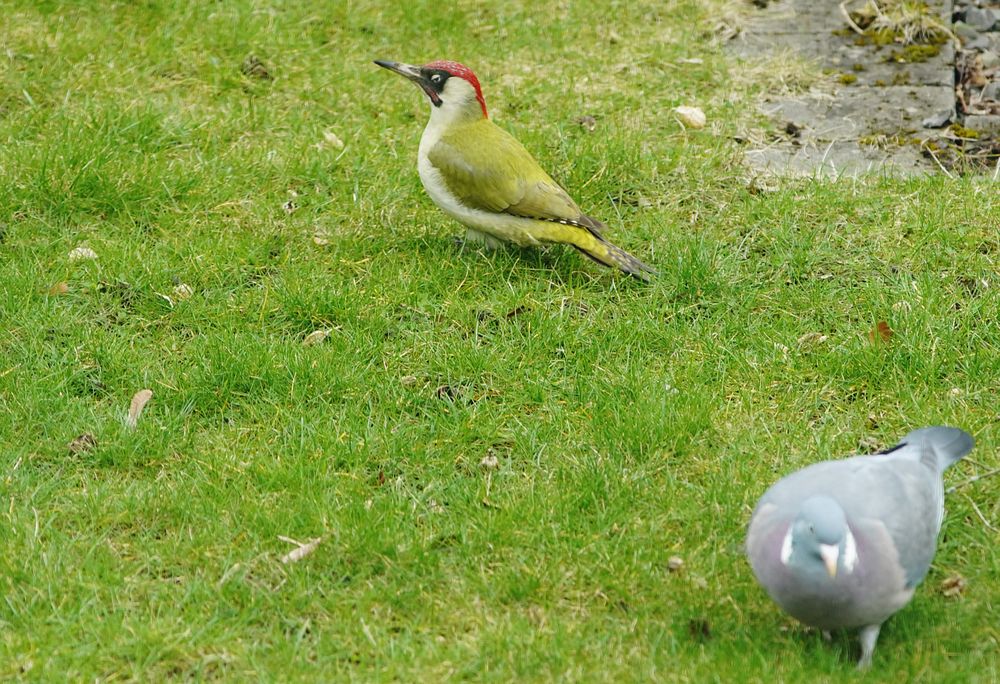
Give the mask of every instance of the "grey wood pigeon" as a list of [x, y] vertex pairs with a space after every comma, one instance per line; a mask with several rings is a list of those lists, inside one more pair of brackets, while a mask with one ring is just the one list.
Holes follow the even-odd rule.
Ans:
[[746, 544], [749, 560], [758, 581], [781, 608], [801, 622], [821, 629], [860, 628], [862, 651], [859, 668], [869, 666], [882, 623], [909, 602], [917, 585], [924, 579], [933, 557], [944, 511], [943, 471], [966, 455], [974, 445], [973, 437], [958, 428], [928, 427], [909, 432], [898, 445], [878, 454], [816, 463], [784, 477], [764, 492], [751, 517]]

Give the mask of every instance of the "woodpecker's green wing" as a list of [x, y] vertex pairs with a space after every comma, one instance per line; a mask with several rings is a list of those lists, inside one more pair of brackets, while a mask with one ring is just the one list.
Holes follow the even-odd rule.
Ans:
[[485, 211], [505, 213], [530, 218], [570, 222], [588, 230], [598, 231], [604, 228], [603, 224], [583, 214], [573, 200], [538, 164], [526, 149], [513, 137], [486, 118], [475, 122], [462, 125], [444, 135], [428, 152], [428, 160], [439, 172], [447, 188], [467, 206]]
[[656, 273], [649, 266], [607, 241], [600, 233], [606, 227], [599, 221], [583, 214], [573, 200], [539, 165], [518, 141], [487, 119], [454, 126], [428, 151], [427, 160], [438, 172], [447, 189], [466, 206], [488, 212], [503, 213], [542, 221], [531, 231], [539, 241], [570, 244], [598, 263], [617, 268], [642, 280], [649, 280], [647, 273]]

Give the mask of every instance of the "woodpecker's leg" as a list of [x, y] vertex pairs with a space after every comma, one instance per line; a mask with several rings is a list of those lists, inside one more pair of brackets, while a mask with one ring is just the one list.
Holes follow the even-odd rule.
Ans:
[[481, 246], [489, 250], [493, 250], [502, 246], [503, 242], [491, 235], [469, 228], [466, 234], [466, 244]]

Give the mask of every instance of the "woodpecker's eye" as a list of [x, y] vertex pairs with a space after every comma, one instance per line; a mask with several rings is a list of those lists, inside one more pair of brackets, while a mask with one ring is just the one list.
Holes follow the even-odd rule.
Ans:
[[431, 81], [436, 84], [440, 84], [441, 83], [443, 79], [441, 75], [439, 74], [433, 74], [430, 78]]

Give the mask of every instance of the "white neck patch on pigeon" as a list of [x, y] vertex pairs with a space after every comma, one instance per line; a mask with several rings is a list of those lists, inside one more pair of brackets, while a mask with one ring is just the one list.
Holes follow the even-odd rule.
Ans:
[[[845, 546], [842, 561], [844, 569], [847, 573], [852, 573], [857, 563], [858, 558], [856, 540], [848, 527], [845, 538]], [[792, 527], [790, 526], [783, 540], [780, 552], [780, 559], [782, 564], [787, 566], [791, 558], [792, 550]]]
[[848, 573], [852, 572], [858, 560], [857, 548], [855, 538], [848, 527], [845, 538], [845, 545], [843, 557], [843, 562], [844, 568]]
[[790, 526], [783, 540], [780, 553], [780, 559], [783, 565], [787, 566], [790, 560], [792, 552], [792, 526]]

